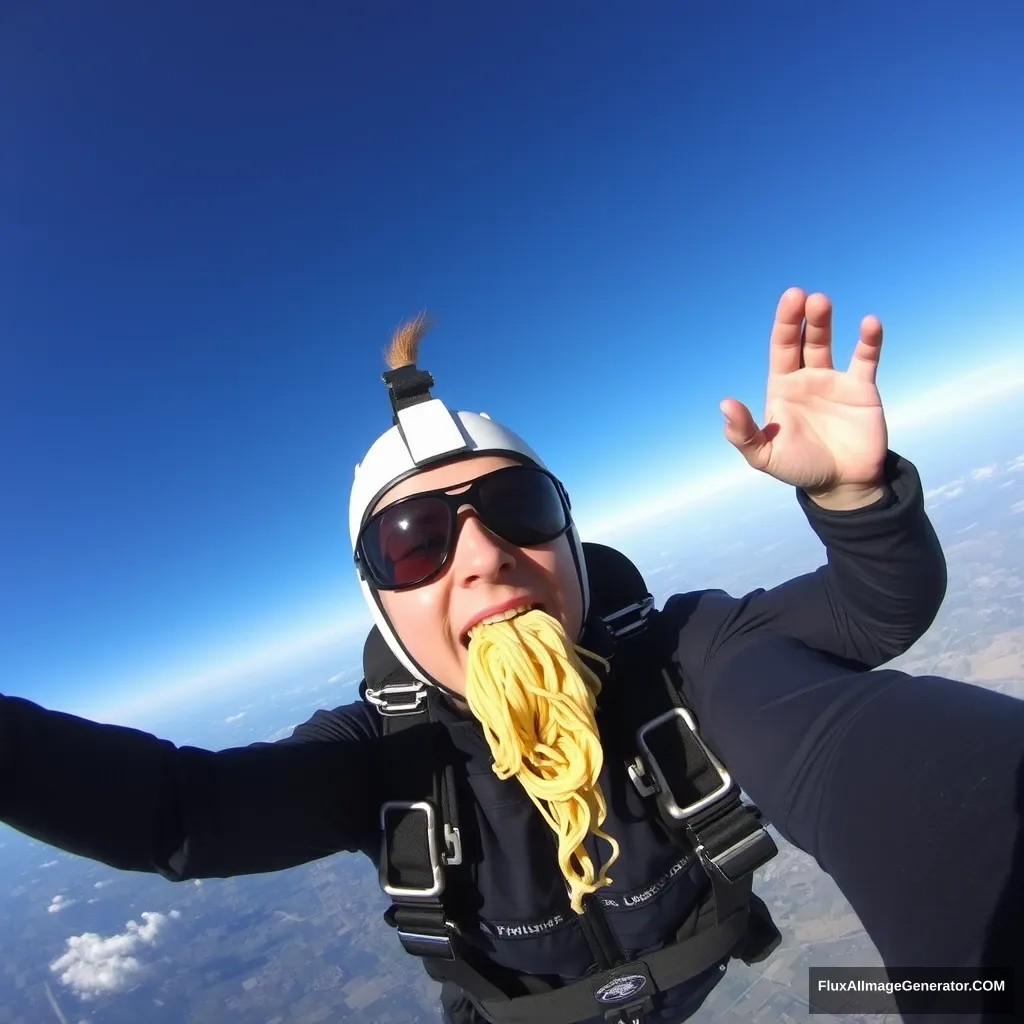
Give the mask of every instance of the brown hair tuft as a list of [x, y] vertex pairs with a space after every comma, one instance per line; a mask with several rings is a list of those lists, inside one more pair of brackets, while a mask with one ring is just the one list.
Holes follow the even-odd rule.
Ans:
[[432, 324], [424, 310], [415, 317], [401, 324], [392, 334], [389, 345], [385, 353], [385, 360], [390, 370], [404, 366], [415, 365], [420, 343]]

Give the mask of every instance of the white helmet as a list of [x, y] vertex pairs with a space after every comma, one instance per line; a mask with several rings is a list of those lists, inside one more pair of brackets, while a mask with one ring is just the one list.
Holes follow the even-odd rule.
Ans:
[[[429, 392], [435, 381], [430, 374], [410, 364], [383, 374], [390, 393], [394, 425], [375, 441], [355, 470], [350, 499], [350, 535], [354, 555], [361, 530], [383, 494], [398, 482], [430, 466], [473, 454], [507, 455], [542, 469], [547, 468], [537, 454], [516, 434], [492, 420], [486, 413], [452, 412]], [[441, 686], [421, 668], [405, 648], [387, 619], [377, 593], [357, 568], [360, 586], [379, 631], [396, 656], [415, 678], [428, 685]], [[576, 528], [570, 517], [568, 534], [581, 587], [583, 622], [587, 617], [590, 595], [584, 553]]]

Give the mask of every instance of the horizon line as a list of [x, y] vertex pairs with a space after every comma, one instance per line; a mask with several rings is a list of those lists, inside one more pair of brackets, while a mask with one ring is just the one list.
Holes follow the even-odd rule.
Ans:
[[[152, 675], [162, 677], [156, 689], [133, 699], [117, 699], [98, 710], [69, 712], [107, 721], [133, 718], [177, 702], [194, 693], [244, 682], [245, 677], [294, 657], [311, 656], [371, 628], [373, 622], [368, 609], [355, 604], [348, 613], [326, 624], [322, 619], [314, 626], [311, 621], [282, 629], [284, 640], [241, 657], [235, 651], [211, 657], [206, 666], [197, 672], [194, 667], [179, 674], [185, 680], [174, 683], [165, 681], [172, 670], [156, 670]], [[962, 375], [951, 377], [922, 391], [896, 400], [891, 411], [886, 409], [888, 430], [918, 427], [950, 412], [966, 410], [987, 399], [1000, 397], [1024, 386], [1024, 359], [1012, 356]], [[742, 463], [726, 469], [718, 468], [728, 457], [741, 458], [732, 450], [716, 462], [715, 469], [685, 487], [650, 495], [628, 514], [607, 513], [601, 518], [577, 520], [578, 531], [589, 540], [611, 537], [650, 519], [687, 506], [695, 506], [727, 490], [765, 482], [768, 478]], [[121, 698], [129, 686], [146, 686], [137, 680], [120, 691]], [[978, 386], [968, 387], [972, 379]]]

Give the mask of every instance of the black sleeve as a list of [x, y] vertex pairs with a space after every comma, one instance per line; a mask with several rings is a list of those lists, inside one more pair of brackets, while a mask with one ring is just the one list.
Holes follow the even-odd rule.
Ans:
[[721, 653], [709, 668], [701, 718], [703, 736], [733, 772], [739, 784], [786, 838], [812, 855], [839, 885], [887, 964], [935, 968], [1022, 965], [1024, 957], [1024, 701], [976, 686], [936, 676], [914, 677], [889, 668], [866, 672], [784, 636], [763, 636]]
[[887, 492], [874, 506], [843, 512], [822, 510], [798, 490], [798, 501], [812, 528], [825, 547], [827, 559], [823, 567], [768, 590], [756, 590], [738, 599], [716, 590], [670, 597], [665, 610], [680, 630], [679, 658], [692, 700], [698, 701], [704, 668], [718, 652], [759, 632], [790, 636], [815, 649], [874, 668], [904, 653], [927, 631], [939, 609], [946, 592], [946, 565], [941, 546], [925, 511], [920, 479], [913, 465], [891, 452], [886, 461]]
[[214, 752], [175, 744], [135, 729], [100, 724], [46, 709], [19, 698], [0, 696], [0, 820], [24, 833], [56, 847], [122, 869], [157, 872], [173, 880], [266, 872], [296, 865], [342, 850], [365, 849], [374, 845], [380, 798], [374, 780], [382, 777], [383, 755], [377, 738], [357, 738], [358, 730], [338, 722], [339, 713], [320, 712], [316, 727], [341, 742], [314, 742], [266, 743]]
[[[290, 735], [274, 741], [277, 744], [294, 744], [316, 742], [329, 742], [371, 739], [379, 734], [370, 723], [371, 716], [361, 713], [363, 709], [358, 705], [348, 704], [332, 710], [319, 709], [305, 722], [295, 727]], [[257, 743], [251, 746], [263, 745]]]

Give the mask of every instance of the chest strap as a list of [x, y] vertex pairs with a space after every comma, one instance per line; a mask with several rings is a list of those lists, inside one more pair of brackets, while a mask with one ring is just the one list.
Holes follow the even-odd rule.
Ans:
[[491, 981], [474, 965], [470, 953], [454, 961], [423, 960], [426, 971], [436, 982], [451, 981], [469, 994], [487, 1016], [497, 1024], [577, 1024], [603, 1014], [608, 1024], [642, 1024], [656, 994], [674, 988], [723, 963], [743, 940], [748, 930], [747, 909], [743, 908], [724, 921], [699, 929], [697, 933], [612, 969], [595, 973], [571, 984], [541, 992], [511, 996]]

